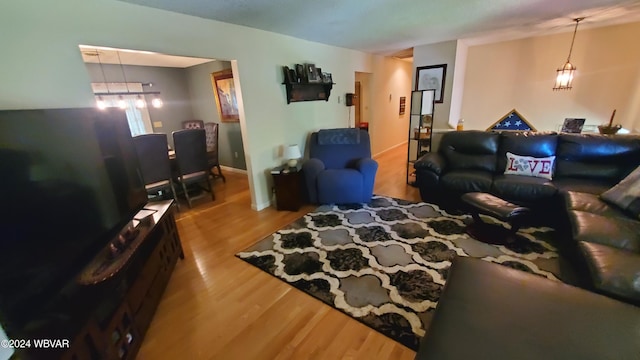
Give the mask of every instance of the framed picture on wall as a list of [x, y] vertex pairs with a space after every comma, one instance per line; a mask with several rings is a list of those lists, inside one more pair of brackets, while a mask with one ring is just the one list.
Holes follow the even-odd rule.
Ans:
[[416, 90], [428, 90], [432, 89], [435, 90], [435, 103], [443, 103], [443, 98], [445, 82], [447, 64], [440, 64], [438, 65], [424, 66], [416, 68]]
[[307, 81], [310, 83], [315, 83], [323, 81], [318, 77], [318, 73], [315, 65], [313, 64], [305, 64], [305, 70]]
[[210, 74], [212, 82], [214, 95], [216, 102], [220, 119], [224, 122], [239, 122], [239, 116], [237, 99], [232, 70], [230, 68]]

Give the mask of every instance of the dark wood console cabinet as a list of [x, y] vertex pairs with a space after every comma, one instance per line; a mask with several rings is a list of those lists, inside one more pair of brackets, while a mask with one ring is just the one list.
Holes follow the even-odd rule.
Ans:
[[133, 221], [139, 233], [121, 253], [115, 256], [111, 255], [108, 247], [98, 254], [79, 276], [76, 280], [85, 291], [96, 292], [95, 300], [79, 331], [71, 340], [70, 348], [61, 355], [62, 359], [131, 359], [135, 358], [177, 261], [178, 257], [185, 258], [183, 252], [173, 213], [173, 201], [148, 203], [145, 209], [154, 213], [145, 219]]

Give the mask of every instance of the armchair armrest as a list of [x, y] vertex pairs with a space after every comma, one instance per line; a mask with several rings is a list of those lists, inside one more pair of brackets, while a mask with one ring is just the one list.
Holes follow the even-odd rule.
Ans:
[[378, 163], [374, 160], [370, 158], [362, 158], [358, 160], [357, 160], [355, 164], [355, 168], [366, 176], [375, 175], [376, 172], [378, 167]]
[[323, 162], [316, 158], [311, 158], [303, 163], [302, 168], [304, 180], [307, 191], [308, 196], [311, 203], [318, 203], [318, 198], [316, 182], [319, 173], [325, 170], [325, 166]]
[[361, 158], [355, 162], [355, 168], [362, 174], [363, 178], [363, 199], [371, 199], [373, 193], [373, 189], [375, 180], [375, 176], [378, 168], [378, 163], [371, 158]]
[[432, 152], [426, 154], [421, 157], [415, 162], [414, 167], [417, 171], [423, 170], [427, 170], [432, 172], [439, 176], [442, 174], [447, 165], [447, 161], [441, 154]]

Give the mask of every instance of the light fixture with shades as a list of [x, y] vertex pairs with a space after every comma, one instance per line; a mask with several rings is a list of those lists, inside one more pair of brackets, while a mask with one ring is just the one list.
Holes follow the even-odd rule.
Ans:
[[[142, 108], [146, 107], [145, 95], [154, 95], [151, 103], [153, 107], [158, 108], [162, 107], [163, 103], [159, 96], [161, 92], [157, 91], [130, 91], [123, 64], [120, 58], [120, 52], [116, 51], [120, 68], [125, 85], [126, 91], [111, 91], [108, 83], [100, 56], [99, 50], [95, 48], [95, 51], [101, 71], [104, 83], [106, 87], [106, 92], [94, 92], [94, 94], [97, 98], [96, 105], [101, 110], [108, 108], [108, 103], [105, 99], [109, 97], [117, 97], [116, 106], [122, 109], [127, 109], [127, 103], [124, 97], [129, 95], [136, 96], [135, 105], [138, 108]], [[151, 82], [146, 84], [140, 84], [143, 86], [152, 86]]]
[[576, 22], [570, 48], [566, 63], [562, 67], [557, 69], [557, 75], [555, 85], [552, 90], [568, 90], [572, 88], [572, 83], [574, 75], [576, 68], [570, 61], [571, 56], [576, 34], [579, 22], [585, 19], [584, 17], [572, 19]]
[[283, 157], [288, 160], [287, 165], [291, 168], [296, 167], [298, 162], [298, 159], [302, 157], [300, 150], [297, 144], [291, 144], [293, 145], [288, 145], [284, 150]]

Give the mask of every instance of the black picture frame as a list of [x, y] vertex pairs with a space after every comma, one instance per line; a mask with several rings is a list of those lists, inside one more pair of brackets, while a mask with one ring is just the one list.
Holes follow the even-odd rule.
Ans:
[[565, 118], [561, 130], [561, 132], [568, 133], [576, 133], [578, 134], [582, 132], [586, 119], [584, 118]]
[[[284, 80], [285, 83], [290, 83], [297, 82], [297, 77], [295, 77], [295, 76], [295, 72], [291, 72], [293, 71], [287, 66], [283, 66], [283, 70]], [[292, 73], [294, 76], [294, 77], [292, 77]]]
[[329, 84], [333, 82], [332, 79], [332, 74], [327, 72], [323, 72], [322, 75], [322, 82], [325, 83], [329, 83]]
[[295, 69], [298, 81], [296, 81], [301, 83], [303, 82], [306, 82], [305, 78], [306, 79], [304, 67], [302, 64], [296, 64], [295, 67]]
[[294, 83], [298, 83], [299, 81], [299, 79], [295, 70], [296, 69], [289, 69], [289, 78], [292, 80], [289, 82]]
[[304, 65], [305, 69], [305, 75], [308, 83], [317, 83], [321, 81], [322, 80], [318, 78], [318, 72], [317, 72], [315, 64], [306, 64]]
[[443, 103], [446, 75], [447, 64], [440, 64], [436, 65], [416, 67], [416, 80], [415, 82], [416, 86], [415, 90], [428, 90], [432, 89], [435, 90], [435, 103]]

